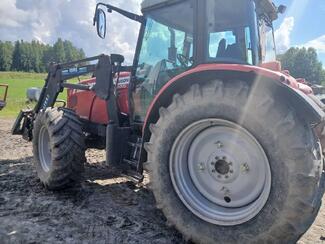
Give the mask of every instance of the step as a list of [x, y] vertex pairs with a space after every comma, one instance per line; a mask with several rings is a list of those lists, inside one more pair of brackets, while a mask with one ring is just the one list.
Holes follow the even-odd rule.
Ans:
[[131, 170], [127, 170], [123, 172], [122, 175], [129, 179], [131, 181], [135, 183], [141, 183], [143, 181], [144, 177], [143, 175], [138, 173], [138, 172]]

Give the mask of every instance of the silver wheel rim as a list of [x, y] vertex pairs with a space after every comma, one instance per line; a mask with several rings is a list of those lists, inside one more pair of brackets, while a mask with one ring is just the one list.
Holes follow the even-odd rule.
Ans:
[[242, 127], [232, 122], [218, 119], [206, 119], [194, 123], [190, 125], [181, 132], [173, 144], [170, 156], [169, 166], [172, 183], [177, 194], [184, 204], [193, 214], [206, 221], [213, 224], [227, 226], [238, 225], [246, 222], [255, 217], [262, 209], [267, 201], [271, 188], [271, 171], [267, 157], [262, 147], [251, 133]]
[[49, 172], [51, 168], [52, 163], [51, 156], [51, 150], [49, 134], [47, 129], [44, 125], [40, 130], [39, 137], [38, 145], [39, 157], [42, 169], [46, 172]]

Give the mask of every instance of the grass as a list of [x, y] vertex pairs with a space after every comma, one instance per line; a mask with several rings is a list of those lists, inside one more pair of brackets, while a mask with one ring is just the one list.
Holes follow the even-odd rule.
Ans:
[[[42, 88], [44, 84], [44, 80], [47, 76], [47, 74], [26, 73], [20, 72], [0, 72], [0, 84], [5, 84], [9, 85], [8, 95], [7, 100], [7, 105], [0, 113], [0, 118], [15, 118], [20, 110], [27, 107], [26, 102], [26, 90], [31, 87], [37, 87]], [[60, 95], [60, 99], [66, 99], [66, 92], [64, 92]], [[0, 87], [0, 98], [2, 98], [3, 91]], [[28, 105], [33, 109], [34, 104]]]

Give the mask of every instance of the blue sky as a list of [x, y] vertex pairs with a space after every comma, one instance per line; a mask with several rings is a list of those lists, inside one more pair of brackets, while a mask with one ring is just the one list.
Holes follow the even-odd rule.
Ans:
[[[325, 66], [325, 0], [275, 0], [275, 4], [285, 4], [288, 8], [285, 15], [280, 16], [280, 18], [274, 23], [275, 29], [279, 29], [282, 24], [284, 34], [284, 38], [289, 37], [289, 46], [311, 46], [315, 47], [318, 51], [319, 57], [323, 63], [324, 68]], [[283, 40], [283, 38], [277, 38], [277, 45], [279, 46]]]
[[[96, 55], [100, 53], [121, 53], [126, 56], [126, 60], [131, 61], [133, 56], [136, 43], [138, 26], [135, 22], [129, 21], [117, 14], [110, 15], [108, 28], [110, 32], [105, 40], [101, 40], [97, 37], [95, 28], [91, 25], [95, 6], [98, 0], [0, 0], [0, 40], [6, 40], [15, 41], [21, 39], [28, 41], [34, 40], [38, 40], [45, 43], [54, 43], [58, 37], [70, 40], [77, 46], [84, 49], [87, 55]], [[286, 14], [282, 16], [275, 22], [276, 38], [278, 51], [284, 52], [289, 48], [293, 46], [303, 46], [316, 48], [325, 68], [325, 0], [274, 0], [276, 4], [285, 4], [288, 8]], [[141, 0], [101, 0], [123, 8], [127, 6], [128, 10], [139, 13], [140, 9]]]

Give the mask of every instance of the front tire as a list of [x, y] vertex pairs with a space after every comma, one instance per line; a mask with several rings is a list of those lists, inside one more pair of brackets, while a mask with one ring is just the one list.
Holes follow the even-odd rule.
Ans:
[[74, 112], [66, 109], [48, 108], [46, 110], [39, 113], [34, 123], [33, 136], [33, 150], [35, 167], [39, 178], [46, 188], [53, 190], [57, 190], [69, 187], [79, 183], [82, 178], [82, 174], [84, 170], [84, 164], [86, 160], [85, 155], [85, 151], [84, 136], [82, 132], [80, 121]]
[[[173, 102], [167, 109], [161, 108], [158, 122], [150, 127], [152, 134], [150, 141], [146, 146], [148, 153], [148, 168], [152, 189], [156, 199], [158, 208], [162, 209], [168, 221], [178, 229], [185, 237], [199, 243], [294, 243], [309, 228], [317, 213], [322, 199], [318, 193], [322, 166], [320, 149], [311, 128], [293, 112], [294, 110], [280, 97], [276, 97], [261, 89], [255, 89], [242, 81], [214, 81], [202, 86], [194, 85], [183, 96], [175, 95]], [[219, 155], [221, 150], [225, 156]]]

